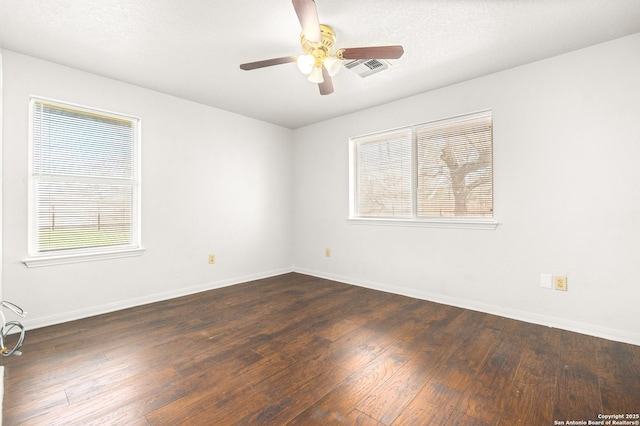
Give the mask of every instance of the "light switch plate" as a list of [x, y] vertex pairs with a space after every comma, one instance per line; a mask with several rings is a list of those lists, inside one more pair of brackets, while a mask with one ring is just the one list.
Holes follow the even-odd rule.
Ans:
[[542, 273], [540, 277], [540, 287], [550, 289], [554, 288], [553, 287], [553, 278], [552, 274], [546, 274]]

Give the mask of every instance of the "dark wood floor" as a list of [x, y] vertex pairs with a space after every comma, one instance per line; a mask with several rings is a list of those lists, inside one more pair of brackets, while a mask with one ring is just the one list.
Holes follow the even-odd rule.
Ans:
[[310, 424], [393, 425], [555, 425], [554, 421], [597, 420], [599, 414], [640, 413], [640, 347], [624, 344], [443, 305], [365, 289], [297, 274], [288, 274], [28, 332], [21, 357], [6, 357], [0, 360], [5, 367], [4, 425], [105, 424], [139, 425]]

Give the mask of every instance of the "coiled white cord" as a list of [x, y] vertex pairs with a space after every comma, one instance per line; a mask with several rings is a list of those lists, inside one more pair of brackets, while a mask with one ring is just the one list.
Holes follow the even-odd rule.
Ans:
[[[0, 304], [0, 316], [2, 320], [2, 327], [0, 330], [0, 349], [2, 352], [2, 356], [19, 355], [23, 354], [19, 350], [24, 342], [25, 332], [24, 326], [19, 321], [11, 321], [7, 322], [4, 314], [2, 308], [8, 308], [17, 315], [24, 317], [26, 316], [26, 312], [18, 306], [8, 301], [2, 301]], [[5, 345], [6, 337], [12, 332], [14, 328], [18, 328], [20, 334], [17, 343], [12, 349], [8, 349]]]

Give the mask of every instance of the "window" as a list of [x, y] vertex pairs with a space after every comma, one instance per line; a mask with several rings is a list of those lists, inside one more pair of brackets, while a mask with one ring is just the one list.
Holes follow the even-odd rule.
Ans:
[[30, 103], [30, 176], [29, 233], [29, 258], [24, 262], [29, 266], [78, 260], [91, 260], [102, 257], [116, 257], [135, 254], [140, 251], [139, 196], [139, 119], [35, 98]]
[[411, 192], [412, 172], [411, 156], [412, 148], [412, 134], [410, 129], [400, 129], [402, 130], [388, 132], [367, 137], [357, 142], [356, 169], [356, 183], [357, 215], [364, 217], [410, 217], [412, 213], [412, 196]]
[[359, 137], [351, 139], [351, 195], [350, 218], [361, 220], [377, 220], [451, 226], [495, 228], [496, 223], [493, 219], [493, 177], [492, 122], [491, 112], [483, 112]]

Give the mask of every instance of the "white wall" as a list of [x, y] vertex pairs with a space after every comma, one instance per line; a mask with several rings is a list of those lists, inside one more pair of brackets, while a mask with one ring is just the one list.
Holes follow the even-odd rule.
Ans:
[[[25, 308], [30, 314], [23, 322], [29, 327], [51, 324], [110, 310], [289, 271], [292, 266], [292, 188], [291, 183], [292, 131], [287, 129], [11, 52], [3, 51], [4, 90], [3, 237], [3, 297]], [[27, 199], [28, 107], [30, 94], [137, 116], [142, 119], [142, 242], [147, 251], [140, 257], [28, 269], [21, 261], [27, 254]], [[208, 253], [216, 253], [216, 265], [207, 264]]]
[[[371, 287], [623, 341], [640, 344], [640, 96], [640, 33], [635, 35], [424, 94], [294, 131], [294, 267], [299, 271]], [[495, 218], [500, 224], [495, 231], [443, 229], [348, 224], [348, 139], [352, 136], [482, 110], [493, 109], [494, 147]], [[568, 293], [544, 289], [539, 286], [541, 272], [568, 276]], [[331, 248], [331, 258], [324, 257], [325, 246]]]
[[[3, 72], [3, 296], [28, 310], [27, 327], [39, 326], [292, 270], [347, 282], [634, 343], [640, 345], [640, 323], [638, 314], [640, 251], [640, 33], [636, 35], [292, 131], [244, 117], [3, 50]], [[143, 127], [143, 244], [148, 250], [140, 257], [28, 269], [21, 261], [27, 254], [27, 206], [28, 98], [31, 94], [139, 116]], [[348, 224], [348, 137], [489, 108], [494, 113], [495, 209], [499, 227], [491, 231], [360, 225]], [[568, 275], [568, 293], [539, 288], [539, 273]], [[207, 253], [217, 253], [217, 265], [207, 265]], [[332, 257], [324, 257], [325, 246], [332, 249]]]
[[[3, 205], [2, 200], [2, 158], [3, 136], [3, 76], [2, 55], [2, 51], [0, 51], [0, 225], [2, 222], [2, 211], [1, 206]], [[2, 241], [3, 228], [4, 227], [0, 226], [0, 301], [5, 299], [3, 297], [2, 272], [3, 268], [1, 258], [2, 260], [2, 250], [3, 246]]]

